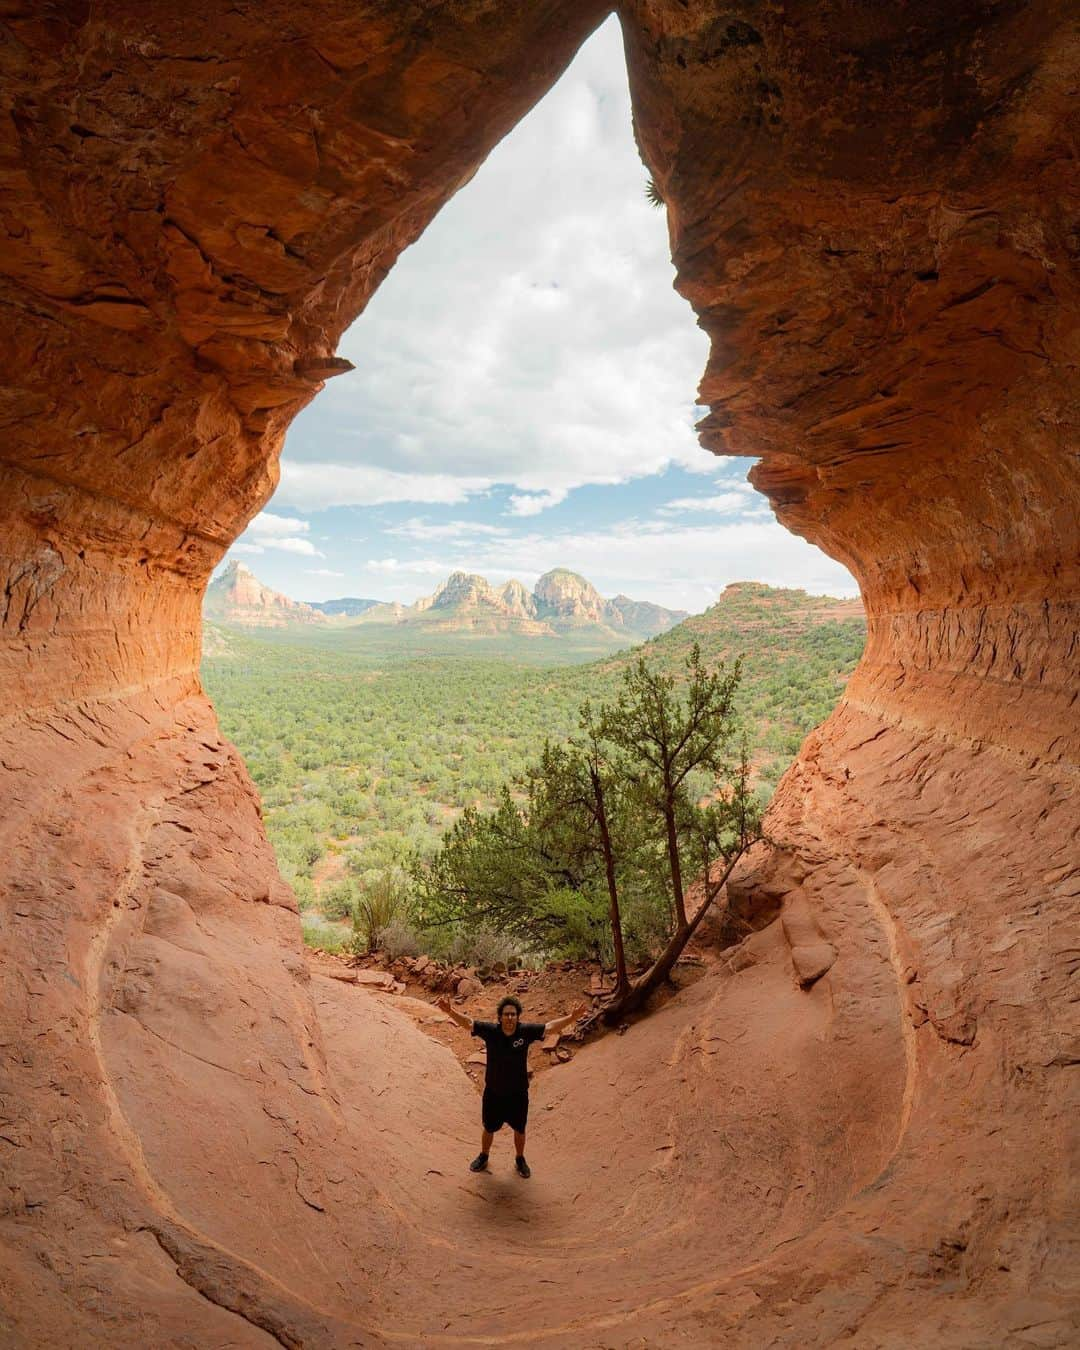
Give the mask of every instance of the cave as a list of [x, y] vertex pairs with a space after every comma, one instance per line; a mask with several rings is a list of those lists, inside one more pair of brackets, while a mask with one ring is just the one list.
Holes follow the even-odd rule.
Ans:
[[[868, 609], [868, 648], [834, 715], [808, 738], [770, 807], [770, 848], [738, 879], [741, 903], [780, 908], [733, 977], [594, 1047], [546, 1133], [548, 1181], [486, 1214], [446, 1162], [467, 1155], [469, 1085], [405, 1015], [309, 974], [292, 894], [277, 874], [252, 784], [199, 685], [201, 593], [223, 552], [270, 497], [289, 420], [344, 366], [335, 346], [405, 247], [546, 91], [613, 5], [592, 0], [320, 0], [187, 8], [151, 0], [15, 0], [3, 6], [1, 567], [4, 581], [0, 747], [0, 1337], [6, 1345], [1066, 1346], [1080, 1335], [1076, 1250], [1077, 677], [1077, 40], [1066, 1], [819, 0], [620, 0], [637, 139], [667, 213], [678, 287], [712, 342], [699, 396], [707, 449], [761, 458], [753, 477], [781, 522], [851, 568]], [[824, 944], [836, 958], [807, 988], [798, 976]]]

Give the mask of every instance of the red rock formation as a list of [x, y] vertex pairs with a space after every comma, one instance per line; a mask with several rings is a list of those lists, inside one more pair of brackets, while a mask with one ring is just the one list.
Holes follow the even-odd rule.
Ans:
[[440, 628], [447, 631], [512, 632], [521, 635], [551, 637], [594, 627], [605, 638], [625, 633], [640, 640], [668, 630], [687, 616], [685, 611], [672, 611], [648, 602], [635, 602], [622, 595], [606, 602], [586, 579], [565, 569], [555, 569], [540, 577], [532, 594], [518, 581], [513, 579], [497, 590], [481, 575], [455, 570], [430, 596], [422, 597], [410, 606], [383, 604], [367, 610], [360, 618], [365, 624], [422, 622], [426, 628]]
[[[637, 132], [668, 207], [679, 285], [714, 341], [702, 391], [713, 448], [764, 454], [755, 477], [784, 522], [848, 563], [864, 587], [870, 642], [840, 710], [809, 742], [779, 792], [769, 829], [780, 845], [755, 882], [785, 909], [725, 984], [561, 1069], [564, 1094], [527, 1209], [458, 1187], [472, 1108], [443, 1056], [359, 990], [309, 987], [289, 891], [278, 881], [247, 774], [219, 735], [197, 679], [200, 595], [215, 563], [272, 490], [284, 427], [339, 364], [333, 347], [396, 257], [558, 73], [605, 7], [582, 0], [235, 7], [195, 12], [155, 0], [5, 7], [2, 158], [4, 425], [0, 767], [3, 951], [0, 955], [0, 1329], [13, 1345], [405, 1343], [506, 1342], [509, 1327], [542, 1343], [1063, 1345], [1076, 1335], [1075, 1265], [1067, 1241], [1077, 1170], [1065, 1081], [1078, 1056], [1067, 993], [1076, 943], [1076, 477], [1073, 465], [1077, 189], [1068, 114], [1077, 58], [1063, 0], [1017, 6], [827, 3], [717, 7], [702, 0], [624, 0]], [[528, 1255], [548, 1273], [506, 1311], [477, 1304], [474, 1266], [517, 1272]], [[803, 993], [796, 978], [816, 932], [837, 958]], [[565, 1202], [613, 1155], [623, 1157], [584, 1216]], [[632, 1121], [619, 1108], [626, 1086], [640, 1089]]]
[[571, 626], [589, 623], [602, 623], [604, 619], [604, 601], [592, 584], [578, 574], [563, 568], [556, 568], [546, 573], [538, 579], [534, 593], [537, 599], [539, 612], [547, 615], [567, 626]]
[[[668, 207], [679, 284], [713, 340], [700, 398], [712, 406], [702, 434], [716, 449], [764, 455], [752, 476], [786, 524], [847, 564], [860, 580], [869, 622], [867, 651], [836, 714], [808, 743], [776, 796], [769, 832], [790, 851], [785, 893], [827, 916], [838, 883], [859, 891], [886, 935], [902, 1003], [909, 1076], [897, 1153], [877, 1186], [821, 1228], [804, 1253], [800, 1298], [818, 1311], [821, 1340], [918, 1344], [1067, 1342], [1078, 1291], [1068, 1272], [1067, 1176], [1077, 1157], [1066, 1141], [1067, 1069], [1077, 1046], [1065, 995], [1076, 916], [1075, 780], [1080, 723], [1076, 715], [1077, 480], [1075, 472], [1076, 174], [1064, 93], [1078, 53], [1061, 5], [1043, 3], [989, 19], [979, 5], [799, 6], [725, 14], [694, 5], [632, 4], [628, 40], [638, 133]], [[828, 980], [840, 980], [846, 936], [827, 921], [820, 925], [840, 952]], [[759, 1344], [782, 1333], [764, 1312]], [[870, 1258], [860, 1237], [872, 1230], [883, 1249]]]
[[203, 605], [203, 617], [237, 625], [252, 627], [280, 627], [291, 624], [326, 623], [326, 615], [309, 605], [292, 599], [264, 585], [244, 564], [234, 561], [207, 587]]
[[405, 614], [406, 621], [417, 611], [424, 615], [424, 624], [452, 631], [457, 629], [494, 632], [511, 631], [523, 634], [554, 636], [553, 630], [546, 624], [535, 622], [535, 612], [531, 613], [511, 588], [515, 585], [525, 594], [519, 583], [510, 583], [501, 590], [497, 590], [482, 576], [456, 570], [430, 597], [421, 598]]
[[535, 598], [531, 592], [527, 591], [523, 584], [515, 579], [509, 581], [500, 589], [499, 594], [501, 601], [511, 613], [519, 617], [532, 619], [536, 618], [536, 603]]

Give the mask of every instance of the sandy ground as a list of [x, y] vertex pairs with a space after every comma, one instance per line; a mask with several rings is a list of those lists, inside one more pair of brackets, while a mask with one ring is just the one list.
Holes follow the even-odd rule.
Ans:
[[[898, 1021], [885, 1004], [881, 1023], [853, 1026], [836, 1009], [827, 981], [806, 994], [795, 983], [780, 924], [749, 940], [755, 963], [735, 975], [718, 963], [661, 1010], [629, 1028], [578, 1048], [572, 1061], [535, 1076], [528, 1147], [532, 1179], [516, 1177], [509, 1131], [497, 1135], [488, 1174], [472, 1175], [466, 1166], [479, 1145], [479, 1101], [460, 1061], [479, 1045], [422, 1000], [376, 993], [316, 974], [315, 993], [348, 1128], [364, 1139], [383, 1204], [401, 1217], [397, 1249], [387, 1252], [372, 1329], [391, 1341], [413, 1345], [542, 1343], [572, 1346], [623, 1345], [634, 1322], [659, 1327], [666, 1308], [707, 1300], [710, 1319], [739, 1314], [757, 1296], [743, 1283], [763, 1257], [796, 1239], [872, 1178], [895, 1143], [904, 1080]], [[845, 1075], [832, 1061], [831, 1041], [859, 1035], [880, 1043], [877, 1072]]]

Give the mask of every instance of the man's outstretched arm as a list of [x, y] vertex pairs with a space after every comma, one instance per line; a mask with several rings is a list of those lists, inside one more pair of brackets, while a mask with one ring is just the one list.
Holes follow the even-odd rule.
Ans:
[[436, 1001], [436, 1006], [453, 1020], [459, 1026], [471, 1033], [475, 1021], [452, 1007], [449, 998], [443, 997]]
[[563, 1017], [549, 1021], [544, 1026], [544, 1035], [548, 1035], [561, 1032], [573, 1024], [585, 1015], [588, 1010], [586, 1005], [582, 1003], [569, 1013]]

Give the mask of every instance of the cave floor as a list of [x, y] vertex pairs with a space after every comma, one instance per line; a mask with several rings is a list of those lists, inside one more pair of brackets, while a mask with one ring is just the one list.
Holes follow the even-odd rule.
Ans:
[[528, 1150], [533, 1176], [527, 1182], [515, 1175], [509, 1131], [497, 1135], [488, 1174], [473, 1175], [466, 1166], [478, 1147], [479, 1099], [451, 1052], [417, 1034], [412, 1018], [393, 1001], [317, 975], [315, 991], [332, 1071], [349, 1132], [362, 1149], [382, 1203], [399, 1218], [393, 1245], [378, 1254], [379, 1275], [369, 1328], [387, 1340], [412, 1344], [623, 1343], [635, 1326], [704, 1301], [716, 1330], [755, 1303], [754, 1274], [773, 1251], [797, 1239], [876, 1177], [897, 1142], [902, 1085], [899, 1022], [863, 1023], [862, 1083], [838, 1069], [832, 1039], [857, 1033], [836, 1010], [828, 981], [805, 993], [796, 986], [780, 924], [749, 940], [755, 963], [736, 973], [719, 968], [622, 1036], [607, 1036], [534, 1084]]

